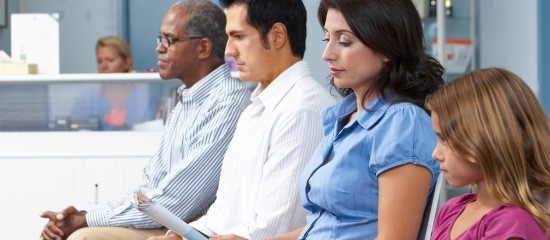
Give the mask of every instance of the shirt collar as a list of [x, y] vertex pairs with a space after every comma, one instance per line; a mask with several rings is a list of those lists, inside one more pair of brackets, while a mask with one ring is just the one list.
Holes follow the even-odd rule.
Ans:
[[211, 72], [196, 83], [190, 88], [189, 88], [184, 84], [178, 88], [178, 98], [182, 103], [190, 101], [200, 104], [206, 99], [207, 99], [211, 90], [217, 86], [220, 81], [217, 79], [224, 78], [230, 78], [230, 71], [226, 63], [221, 65], [213, 71]]
[[[365, 109], [361, 110], [358, 114], [355, 120], [365, 129], [369, 129], [384, 115], [391, 104], [383, 99], [381, 95], [368, 104]], [[328, 108], [323, 115], [323, 120], [324, 124], [333, 124], [337, 119], [342, 117], [347, 116], [357, 109], [357, 99], [355, 93], [352, 93], [344, 98], [338, 103]], [[386, 91], [386, 98], [391, 99], [394, 95], [390, 91]]]
[[301, 60], [288, 68], [284, 71], [273, 81], [268, 85], [268, 87], [262, 90], [260, 85], [258, 85], [252, 94], [251, 99], [253, 105], [261, 105], [265, 108], [272, 110], [276, 108], [277, 104], [283, 99], [286, 94], [293, 86], [298, 80], [311, 74], [309, 68], [308, 62]]
[[361, 110], [357, 116], [356, 120], [363, 128], [368, 129], [372, 128], [379, 120], [379, 119], [383, 117], [391, 104], [386, 101], [380, 96], [367, 105], [366, 110]]

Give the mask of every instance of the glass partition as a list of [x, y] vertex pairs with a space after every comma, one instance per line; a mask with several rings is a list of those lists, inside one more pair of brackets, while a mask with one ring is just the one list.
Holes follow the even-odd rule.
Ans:
[[0, 131], [161, 131], [168, 115], [176, 103], [176, 91], [182, 82], [178, 80], [161, 80], [157, 73], [133, 73], [129, 74], [80, 74], [0, 76]]

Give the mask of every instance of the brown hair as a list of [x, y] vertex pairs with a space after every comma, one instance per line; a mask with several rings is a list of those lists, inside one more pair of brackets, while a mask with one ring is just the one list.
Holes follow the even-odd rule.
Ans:
[[550, 232], [550, 223], [547, 210], [540, 197], [548, 197], [550, 190], [550, 129], [547, 118], [535, 95], [522, 79], [513, 73], [504, 69], [496, 68], [488, 68], [472, 72], [446, 85], [427, 100], [428, 108], [438, 115], [442, 138], [446, 140], [450, 148], [465, 160], [479, 164], [482, 170], [488, 194], [502, 204], [519, 206], [526, 210], [543, 226]]

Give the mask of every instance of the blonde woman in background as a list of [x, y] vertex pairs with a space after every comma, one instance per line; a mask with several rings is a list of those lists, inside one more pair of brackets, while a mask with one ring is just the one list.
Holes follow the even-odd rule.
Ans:
[[115, 36], [109, 36], [98, 39], [96, 44], [96, 48], [97, 68], [99, 73], [127, 73], [133, 71], [133, 60], [131, 52], [129, 47], [125, 40]]
[[432, 239], [550, 239], [550, 221], [542, 199], [547, 199], [550, 191], [550, 130], [546, 116], [537, 99], [528, 86], [516, 75], [506, 70], [497, 68], [490, 68], [472, 72], [445, 86], [428, 100], [428, 106], [432, 111], [432, 121], [438, 140], [437, 145], [433, 153], [433, 158], [440, 162], [441, 169], [450, 186], [457, 188], [477, 184], [477, 192], [463, 195], [449, 200], [440, 210], [435, 223]]
[[[118, 83], [103, 84], [100, 88], [85, 91], [77, 98], [72, 110], [71, 120], [77, 122], [97, 121], [97, 130], [128, 130], [135, 124], [148, 121], [155, 120], [157, 111], [160, 101], [160, 97], [146, 84]], [[96, 46], [97, 69], [99, 73], [128, 73], [133, 71], [133, 61], [131, 52], [129, 47], [125, 40], [115, 36], [109, 36], [98, 39]]]

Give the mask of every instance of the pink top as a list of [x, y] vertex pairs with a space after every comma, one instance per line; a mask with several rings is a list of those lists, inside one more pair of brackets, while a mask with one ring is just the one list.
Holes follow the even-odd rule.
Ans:
[[[545, 229], [524, 209], [516, 206], [506, 205], [502, 205], [492, 210], [486, 214], [479, 220], [456, 238], [458, 240], [482, 239], [485, 240], [500, 240], [514, 237], [531, 240], [549, 240], [550, 238]], [[431, 239], [434, 240], [446, 240], [450, 239], [450, 232], [456, 220], [464, 210], [468, 203], [474, 202], [478, 195], [469, 193], [458, 197], [453, 198], [446, 202], [438, 214], [435, 223]]]

